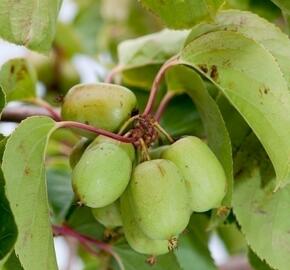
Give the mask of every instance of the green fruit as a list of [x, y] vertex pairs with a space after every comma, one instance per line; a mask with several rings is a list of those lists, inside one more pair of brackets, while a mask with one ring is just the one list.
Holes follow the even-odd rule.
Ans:
[[153, 239], [157, 239], [170, 240], [182, 232], [188, 224], [191, 212], [189, 205], [189, 200], [184, 179], [176, 166], [170, 161], [162, 159], [158, 159], [140, 163], [135, 169], [129, 186], [132, 198], [132, 206], [134, 210], [138, 224], [144, 233], [149, 237]]
[[164, 146], [160, 146], [156, 148], [154, 148], [149, 150], [149, 154], [151, 159], [160, 159], [162, 154], [169, 146], [170, 145], [162, 145]]
[[91, 141], [85, 138], [81, 138], [78, 143], [74, 146], [69, 157], [69, 162], [72, 169], [74, 168], [82, 156], [87, 147], [90, 145]]
[[122, 226], [121, 213], [120, 215], [119, 204], [118, 202], [115, 202], [107, 206], [100, 208], [93, 208], [92, 211], [93, 214], [96, 219], [103, 225], [107, 228], [112, 229], [116, 227]]
[[130, 143], [124, 143], [113, 139], [106, 136], [100, 135], [99, 136], [95, 138], [93, 142], [89, 145], [88, 149], [95, 146], [96, 145], [104, 142], [108, 143], [112, 143], [121, 147], [128, 155], [132, 162], [133, 161], [135, 160], [135, 150], [134, 146]]
[[125, 189], [130, 179], [132, 167], [132, 163], [126, 152], [120, 147], [111, 143], [102, 143], [84, 152], [81, 158], [75, 167], [72, 174], [72, 178], [74, 190], [81, 202], [90, 207], [97, 208], [106, 206], [118, 199]]
[[61, 93], [67, 93], [69, 89], [80, 82], [80, 76], [77, 70], [73, 64], [73, 63], [67, 60], [65, 60], [60, 63], [59, 71], [58, 86]]
[[144, 254], [151, 255], [159, 255], [163, 254], [168, 253], [168, 240], [155, 240], [151, 239], [145, 235], [138, 225], [134, 216], [132, 206], [130, 195], [128, 190], [126, 190], [121, 197], [120, 201], [121, 203], [121, 214], [123, 223], [123, 227], [125, 235], [127, 241], [131, 247], [133, 249], [137, 252]]
[[187, 182], [190, 196], [191, 207], [193, 211], [199, 212], [203, 212], [220, 206], [223, 199], [226, 193], [226, 177], [222, 166], [214, 154], [206, 144], [197, 137], [189, 136], [191, 137], [186, 137], [179, 140], [173, 144], [163, 153], [162, 157], [175, 163], [180, 170]]
[[136, 106], [136, 97], [130, 90], [124, 87], [117, 85], [102, 83], [96, 84], [83, 84], [77, 85], [70, 89], [64, 99], [61, 114], [63, 119], [79, 122], [110, 131], [115, 131], [130, 117]]

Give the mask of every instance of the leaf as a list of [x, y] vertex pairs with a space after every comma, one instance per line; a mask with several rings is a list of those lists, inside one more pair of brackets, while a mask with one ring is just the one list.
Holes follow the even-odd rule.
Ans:
[[222, 114], [225, 123], [229, 134], [231, 139], [233, 154], [234, 155], [241, 145], [246, 137], [251, 133], [251, 129], [250, 128], [246, 122], [242, 117], [238, 111], [234, 108], [224, 95], [219, 95], [216, 99], [216, 101]]
[[277, 19], [281, 16], [281, 12], [279, 8], [272, 3], [271, 0], [228, 0], [226, 4], [225, 5], [226, 8], [231, 8], [239, 10], [247, 10], [257, 14], [262, 17], [266, 18], [268, 20], [273, 21]]
[[184, 1], [176, 0], [169, 0], [165, 1], [161, 0], [139, 0], [144, 7], [148, 9], [155, 14], [160, 17], [167, 27], [175, 29], [188, 29], [192, 27], [201, 21], [208, 20], [212, 19], [217, 11], [225, 1], [221, 0], [202, 0], [204, 1], [196, 0], [182, 0]]
[[275, 193], [272, 192], [272, 181], [267, 185], [263, 184], [263, 180], [262, 175], [258, 167], [254, 166], [252, 168], [248, 166], [239, 176], [236, 180], [235, 190], [233, 200], [233, 209], [239, 223], [248, 243], [255, 253], [263, 260], [270, 264], [274, 269], [285, 270], [289, 269], [290, 261], [289, 253], [290, 241], [290, 236], [289, 231], [290, 225], [289, 212], [290, 204], [289, 199], [290, 189], [289, 185]]
[[12, 252], [7, 261], [1, 270], [24, 270], [19, 261], [19, 260], [16, 255], [14, 251]]
[[284, 12], [290, 14], [290, 2], [287, 0], [270, 0], [274, 3]]
[[169, 134], [174, 137], [177, 138], [184, 135], [193, 134], [197, 136], [204, 136], [204, 132], [201, 120], [196, 108], [191, 99], [191, 98], [186, 95], [180, 95], [173, 98], [168, 106], [161, 119], [160, 125], [164, 127]]
[[248, 12], [244, 12], [232, 10], [233, 11], [226, 11], [222, 12], [218, 15], [216, 20], [220, 28], [226, 28], [230, 31], [236, 31], [244, 35], [249, 38], [254, 40], [263, 46], [269, 53], [273, 55], [275, 59], [278, 63], [280, 68], [283, 75], [286, 79], [288, 84], [288, 89], [290, 89], [290, 77], [289, 70], [290, 66], [289, 62], [290, 60], [290, 41], [287, 35], [282, 32], [276, 25], [270, 23], [264, 19], [260, 17], [255, 14]]
[[[290, 129], [290, 93], [285, 79], [278, 64], [271, 53], [255, 41], [238, 32], [219, 30], [220, 31], [210, 32], [194, 38], [191, 37], [181, 54], [181, 61], [199, 71], [210, 80], [218, 86], [231, 103], [240, 113], [255, 133], [267, 151], [274, 165], [277, 175], [277, 185], [281, 185], [287, 183], [290, 179], [290, 143], [289, 139]], [[193, 30], [200, 33], [202, 31]]]
[[36, 81], [37, 83], [36, 73], [34, 69], [26, 59], [19, 58], [10, 60], [3, 65], [0, 71], [0, 84], [5, 92], [6, 96], [8, 102], [14, 100], [22, 100], [32, 98], [36, 96]]
[[174, 252], [180, 265], [182, 270], [214, 270], [218, 268], [214, 264], [213, 260], [208, 249], [206, 240], [203, 236], [205, 233], [206, 227], [203, 227], [203, 231], [199, 228], [195, 222], [196, 217], [192, 217], [191, 222], [192, 226], [188, 227], [186, 232], [180, 235], [179, 240], [178, 247], [175, 252]]
[[18, 1], [2, 0], [0, 3], [0, 37], [8, 41], [19, 45], [23, 45], [30, 49], [41, 52], [47, 52], [50, 50], [52, 42], [54, 38], [57, 17], [59, 9], [60, 0], [41, 0], [43, 1], [36, 0]]
[[56, 127], [55, 122], [51, 119], [47, 117], [31, 117], [23, 121], [16, 129], [8, 140], [4, 154], [2, 168], [6, 184], [6, 194], [13, 212], [18, 229], [19, 235], [15, 247], [15, 251], [24, 269], [35, 270], [44, 269], [49, 270], [53, 270], [57, 269], [53, 241], [52, 232], [50, 224], [46, 190], [44, 161], [46, 148], [49, 137]]
[[100, 33], [102, 33], [104, 26], [104, 20], [101, 14], [101, 1], [90, 0], [86, 1], [80, 0], [82, 1], [75, 1], [79, 7], [78, 13], [73, 22], [73, 27], [75, 31], [79, 38], [82, 42], [83, 49], [89, 54], [95, 55], [96, 51], [100, 50], [100, 42], [96, 41], [101, 39]]
[[[144, 255], [137, 253], [130, 248], [127, 244], [123, 243], [121, 244], [115, 245], [113, 248], [114, 251], [117, 252], [120, 257], [125, 269], [128, 270], [151, 270], [149, 269], [156, 270], [182, 270], [179, 265], [173, 253], [171, 253], [157, 257], [157, 263], [153, 265], [149, 265], [146, 261], [149, 256]], [[118, 269], [116, 266], [114, 269]]]
[[188, 31], [176, 31], [165, 29], [165, 30], [138, 38], [124, 41], [119, 44], [118, 49], [118, 53], [119, 65], [122, 71], [122, 78], [124, 82], [129, 85], [145, 88], [150, 88], [154, 78], [163, 63], [171, 57], [180, 51], [188, 34]]
[[75, 208], [71, 214], [67, 221], [69, 227], [70, 227], [82, 234], [90, 236], [97, 239], [102, 239], [102, 238], [104, 234], [104, 226], [97, 222], [92, 213], [91, 208], [87, 207], [75, 207]]
[[[17, 237], [18, 231], [17, 233], [17, 228], [15, 222], [14, 217], [11, 211], [10, 205], [6, 197], [5, 190], [5, 184], [3, 174], [1, 169], [0, 171], [0, 267], [1, 267], [9, 255], [15, 244]], [[1, 164], [2, 162], [2, 157], [6, 142], [6, 138], [1, 140], [0, 145], [0, 152]]]
[[118, 46], [118, 50], [119, 64], [125, 69], [129, 69], [147, 65], [161, 64], [174, 55], [181, 49], [186, 37], [189, 32], [187, 31], [175, 31], [166, 29], [159, 32], [141, 37], [136, 39], [128, 40], [123, 42]]
[[231, 256], [236, 255], [243, 253], [247, 250], [247, 246], [246, 241], [243, 235], [238, 228], [235, 222], [231, 224], [227, 224], [223, 225], [218, 228], [218, 232], [219, 236], [223, 242], [228, 252]]
[[225, 206], [231, 206], [231, 201], [233, 182], [233, 173], [232, 154], [230, 138], [221, 114], [217, 105], [210, 96], [200, 76], [194, 71], [184, 66], [180, 65], [172, 68], [167, 72], [167, 80], [168, 88], [174, 91], [185, 91], [193, 100], [199, 113], [203, 123], [208, 143], [210, 147], [221, 163], [225, 171], [227, 177], [228, 189], [226, 196], [223, 202]]
[[2, 114], [2, 112], [3, 110], [6, 105], [6, 96], [1, 85], [1, 81], [0, 84], [0, 118]]
[[249, 261], [252, 267], [256, 270], [274, 270], [269, 266], [256, 255], [253, 251], [249, 249], [248, 256]]
[[54, 218], [56, 223], [60, 223], [64, 221], [66, 215], [72, 203], [74, 198], [74, 194], [72, 189], [71, 180], [71, 176], [70, 172], [63, 169], [55, 168], [49, 168], [46, 173], [48, 192], [48, 199], [54, 214]]

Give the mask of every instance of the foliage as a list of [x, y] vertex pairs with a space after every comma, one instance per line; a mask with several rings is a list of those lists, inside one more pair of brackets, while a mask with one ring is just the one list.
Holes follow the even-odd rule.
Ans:
[[[290, 114], [290, 50], [289, 29], [290, 5], [288, 0], [211, 0], [197, 1], [107, 0], [75, 0], [76, 14], [68, 23], [57, 19], [63, 1], [13, 1], [3, 0], [0, 4], [0, 38], [31, 50], [25, 57], [10, 59], [0, 67], [0, 112], [2, 116], [1, 127], [7, 127], [4, 121], [17, 122], [17, 128], [8, 136], [0, 135], [0, 268], [6, 270], [58, 269], [53, 238], [63, 234], [87, 269], [100, 269], [213, 270], [217, 268], [208, 247], [214, 229], [231, 256], [243, 256], [255, 270], [269, 269], [288, 270], [290, 263], [289, 254]], [[74, 63], [79, 53], [88, 56], [106, 71], [112, 69], [106, 78], [100, 73], [95, 84], [78, 84], [83, 81]], [[215, 201], [209, 206], [204, 203], [196, 208], [194, 200], [190, 200], [193, 193]], [[212, 189], [218, 181], [218, 173], [221, 179], [219, 189]], [[44, 88], [40, 96], [39, 85]]]

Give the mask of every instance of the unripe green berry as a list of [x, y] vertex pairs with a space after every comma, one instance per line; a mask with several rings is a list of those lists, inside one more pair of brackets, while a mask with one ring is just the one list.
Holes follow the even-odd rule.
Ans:
[[93, 214], [96, 219], [103, 225], [107, 228], [112, 229], [116, 227], [122, 226], [122, 223], [121, 216], [119, 208], [119, 202], [117, 201], [107, 206], [100, 208], [93, 208], [92, 211]]
[[[129, 118], [136, 107], [136, 97], [130, 90], [122, 86], [104, 83], [99, 83], [95, 84], [83, 84], [77, 85], [70, 89], [64, 99], [61, 112], [62, 118], [65, 120], [75, 121], [90, 125], [95, 127], [105, 129], [109, 131], [116, 131]], [[86, 135], [88, 134], [81, 131], [81, 134]]]
[[133, 249], [137, 252], [144, 254], [151, 255], [159, 255], [163, 254], [168, 253], [168, 240], [158, 240], [150, 239], [140, 228], [136, 221], [132, 207], [132, 203], [129, 192], [130, 191], [126, 190], [121, 197], [120, 201], [121, 209], [121, 214], [123, 223], [123, 227], [126, 239], [131, 247]]
[[100, 135], [98, 135], [88, 147], [89, 150], [91, 148], [98, 144], [105, 142], [108, 143], [112, 143], [121, 147], [129, 156], [132, 162], [133, 161], [135, 160], [135, 150], [134, 146], [130, 143], [124, 143], [113, 139], [106, 136]]
[[193, 136], [189, 136], [181, 139], [172, 144], [168, 149], [164, 151], [162, 157], [175, 163], [183, 175], [187, 183], [190, 196], [190, 202], [192, 210], [198, 212], [202, 212], [219, 207], [226, 193], [226, 187], [227, 185], [225, 173], [221, 164], [217, 158], [207, 145], [207, 144], [198, 138]]
[[186, 227], [189, 221], [190, 215], [189, 199], [184, 179], [176, 166], [170, 161], [162, 159], [155, 160], [147, 161], [138, 165], [133, 172], [132, 179], [129, 186], [130, 193], [132, 197], [132, 207], [134, 210], [138, 224], [142, 230], [149, 238], [163, 240], [170, 240], [180, 234]]
[[128, 184], [131, 175], [132, 163], [127, 153], [120, 147], [111, 143], [102, 143], [84, 152], [83, 155], [75, 167], [72, 174], [73, 188], [81, 202], [90, 207], [97, 208], [106, 206], [118, 199], [125, 189]]

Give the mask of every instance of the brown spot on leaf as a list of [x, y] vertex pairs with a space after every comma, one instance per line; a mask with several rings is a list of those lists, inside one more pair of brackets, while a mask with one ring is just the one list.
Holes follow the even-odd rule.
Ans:
[[208, 73], [208, 68], [206, 64], [199, 64], [198, 66], [200, 70], [204, 72], [204, 73]]
[[210, 76], [215, 82], [218, 78], [218, 69], [216, 65], [212, 65], [211, 67]]
[[255, 213], [265, 215], [268, 213], [266, 211], [260, 208], [257, 208], [255, 211]]
[[24, 172], [26, 176], [29, 176], [31, 173], [31, 169], [30, 168], [26, 166]]
[[10, 72], [12, 75], [15, 71], [15, 66], [13, 64], [10, 68]]

